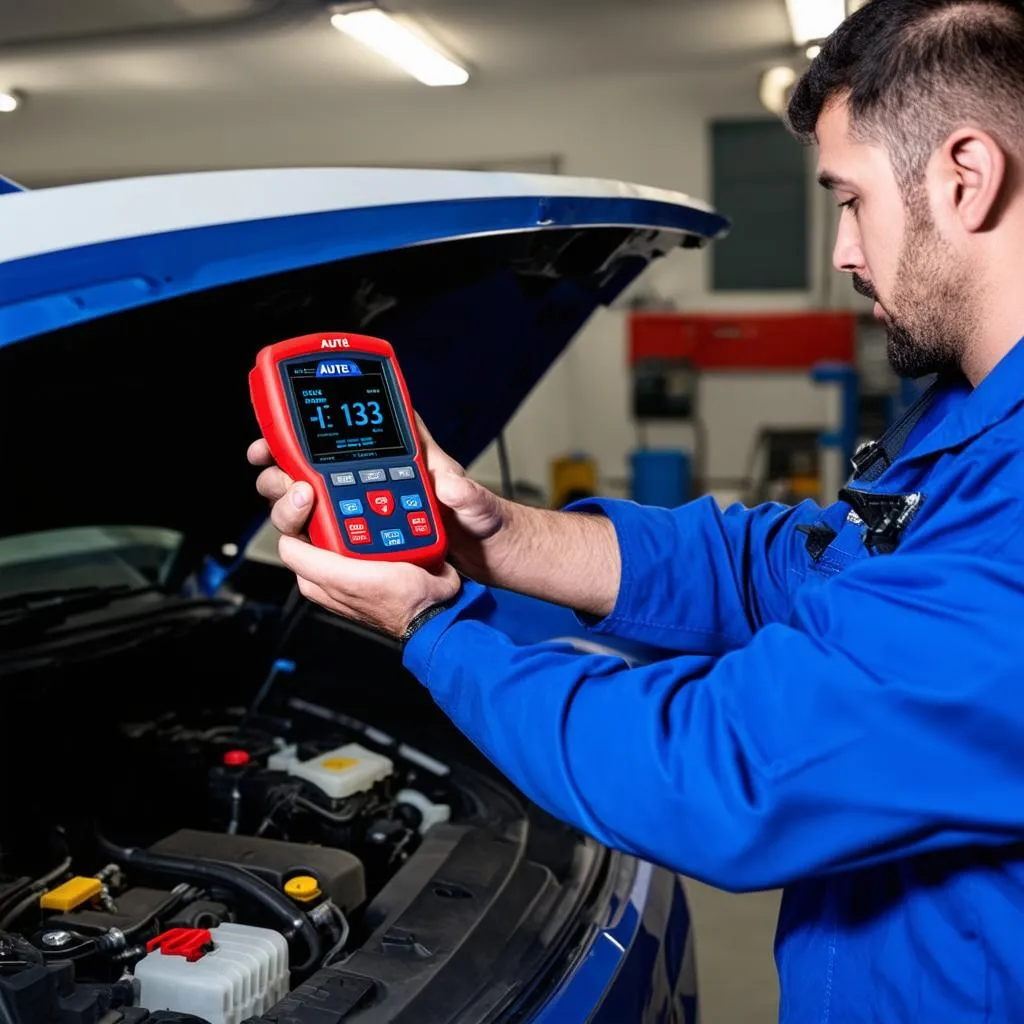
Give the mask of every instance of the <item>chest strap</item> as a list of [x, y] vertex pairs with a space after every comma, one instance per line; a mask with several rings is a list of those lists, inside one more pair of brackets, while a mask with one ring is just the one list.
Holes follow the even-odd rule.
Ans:
[[888, 429], [878, 441], [868, 442], [858, 448], [852, 459], [853, 472], [848, 483], [860, 480], [868, 484], [879, 478], [886, 469], [893, 464], [905, 446], [911, 434], [933, 403], [940, 388], [939, 382], [935, 381], [915, 401], [897, 421]]
[[[849, 505], [864, 525], [864, 542], [869, 551], [885, 554], [893, 552], [898, 545], [901, 534], [919, 508], [922, 498], [921, 494], [878, 494], [850, 487], [856, 481], [870, 483], [878, 479], [897, 459], [915, 428], [934, 402], [940, 386], [937, 379], [878, 440], [866, 443], [859, 448], [852, 459], [853, 473], [846, 486], [839, 491], [838, 499]], [[813, 561], [818, 562], [837, 535], [837, 531], [822, 522], [809, 526], [801, 526], [797, 529], [806, 535], [806, 548]]]

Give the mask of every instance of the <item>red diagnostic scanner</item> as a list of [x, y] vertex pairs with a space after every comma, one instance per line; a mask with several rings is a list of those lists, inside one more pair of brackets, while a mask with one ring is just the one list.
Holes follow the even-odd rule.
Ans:
[[407, 387], [389, 342], [355, 334], [317, 333], [283, 341], [261, 349], [249, 377], [251, 400], [263, 435], [277, 464], [294, 479], [310, 483], [317, 497], [308, 529], [313, 545], [355, 558], [408, 562], [427, 567], [442, 562], [448, 546], [423, 457]]

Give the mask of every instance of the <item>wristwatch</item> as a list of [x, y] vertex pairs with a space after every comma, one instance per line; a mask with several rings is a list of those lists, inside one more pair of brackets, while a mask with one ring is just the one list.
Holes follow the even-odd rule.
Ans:
[[414, 634], [424, 625], [439, 614], [451, 607], [455, 599], [450, 599], [430, 606], [419, 613], [413, 618], [399, 638], [403, 647], [409, 642]]

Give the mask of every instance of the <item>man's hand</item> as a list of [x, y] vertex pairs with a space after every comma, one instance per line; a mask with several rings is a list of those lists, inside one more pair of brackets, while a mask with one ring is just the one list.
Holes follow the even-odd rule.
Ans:
[[298, 537], [283, 535], [279, 542], [279, 552], [284, 563], [296, 574], [298, 588], [306, 598], [339, 615], [394, 637], [400, 637], [415, 617], [432, 606], [453, 598], [460, 589], [459, 576], [452, 566], [445, 564], [434, 573], [406, 563], [371, 562], [354, 559], [316, 548]]
[[[305, 482], [296, 482], [274, 464], [267, 443], [262, 439], [253, 443], [248, 450], [249, 463], [266, 467], [257, 479], [258, 492], [273, 502], [271, 520], [280, 534], [279, 553], [284, 564], [296, 574], [298, 588], [305, 597], [341, 616], [393, 636], [400, 636], [416, 616], [433, 605], [452, 599], [461, 587], [457, 571], [448, 563], [430, 571], [402, 562], [379, 562], [354, 559], [319, 549], [308, 543], [304, 533], [314, 502], [314, 490]], [[467, 480], [461, 468], [438, 448], [431, 438], [431, 453], [444, 476], [453, 478], [447, 489], [467, 510], [472, 530], [493, 535], [501, 527], [500, 514], [476, 493], [478, 486]]]
[[[417, 425], [449, 541], [449, 558], [456, 569], [478, 582], [536, 597], [603, 618], [614, 608], [621, 575], [620, 553], [613, 525], [602, 516], [529, 508], [501, 498], [467, 476], [464, 469], [440, 449], [417, 415]], [[249, 446], [248, 459], [253, 465], [265, 467], [257, 479], [257, 491], [272, 502], [271, 522], [282, 535], [279, 549], [283, 561], [297, 573], [302, 592], [328, 609], [394, 634], [400, 634], [419, 611], [458, 592], [458, 575], [450, 565], [431, 573], [400, 563], [365, 562], [312, 548], [302, 536], [315, 499], [311, 486], [293, 480], [274, 464], [267, 443], [261, 439]]]
[[[453, 564], [467, 576], [484, 583], [495, 583], [508, 553], [502, 534], [515, 516], [515, 506], [468, 477], [462, 467], [438, 446], [418, 415], [417, 423], [428, 471], [431, 476], [449, 540], [449, 556]], [[273, 503], [272, 523], [285, 536], [300, 536], [312, 509], [313, 491], [307, 484], [295, 482], [274, 464], [265, 440], [253, 442], [248, 451], [248, 459], [253, 465], [266, 467], [257, 479], [257, 491]]]

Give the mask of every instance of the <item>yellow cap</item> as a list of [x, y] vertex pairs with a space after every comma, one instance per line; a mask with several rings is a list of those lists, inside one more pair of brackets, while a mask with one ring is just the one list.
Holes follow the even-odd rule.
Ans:
[[285, 893], [291, 898], [299, 902], [309, 902], [321, 896], [321, 891], [315, 878], [310, 876], [296, 876], [287, 881], [284, 886]]
[[40, 898], [40, 908], [47, 910], [52, 910], [66, 913], [73, 910], [102, 893], [102, 884], [99, 879], [80, 876], [76, 876], [56, 888], [45, 893]]
[[321, 762], [321, 767], [332, 772], [343, 772], [358, 765], [360, 761], [356, 758], [344, 757], [327, 758]]

